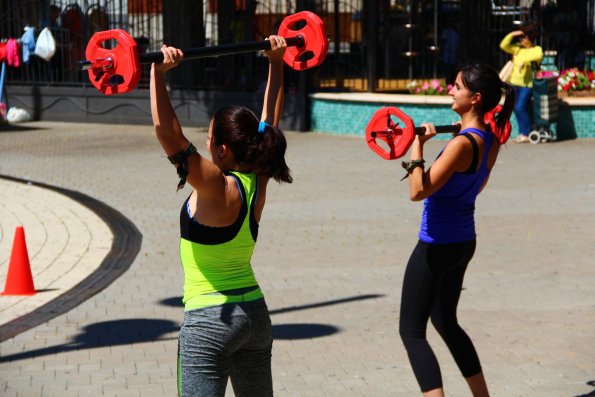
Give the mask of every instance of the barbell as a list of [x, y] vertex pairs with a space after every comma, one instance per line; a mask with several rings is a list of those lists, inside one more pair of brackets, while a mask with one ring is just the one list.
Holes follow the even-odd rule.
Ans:
[[[423, 135], [425, 132], [425, 127], [415, 127], [412, 119], [405, 113], [397, 107], [383, 107], [376, 111], [370, 120], [366, 128], [366, 138], [368, 146], [381, 157], [387, 160], [392, 160], [400, 158], [406, 154], [414, 140], [415, 135]], [[500, 104], [491, 111], [485, 114], [484, 122], [489, 125], [490, 129], [496, 136], [500, 144], [504, 143], [509, 139], [511, 132], [511, 123], [508, 121], [503, 129], [497, 128], [495, 116], [503, 109]], [[460, 130], [460, 125], [459, 124], [447, 125], [435, 126], [437, 133], [458, 133]], [[379, 139], [386, 146], [381, 146], [378, 142]], [[399, 121], [395, 123], [393, 116]], [[399, 122], [403, 122], [403, 126], [399, 126]]]
[[[137, 43], [129, 33], [121, 29], [114, 29], [95, 33], [90, 39], [85, 52], [86, 60], [79, 61], [81, 69], [88, 71], [90, 82], [102, 93], [108, 95], [125, 93], [135, 89], [140, 79], [142, 70], [141, 64], [159, 63], [163, 61], [163, 54], [158, 52], [139, 54]], [[278, 30], [278, 35], [284, 37], [288, 46], [284, 55], [284, 62], [293, 69], [300, 71], [320, 65], [324, 60], [328, 51], [328, 41], [323, 22], [316, 14], [308, 11], [303, 11], [288, 16], [282, 20]], [[207, 47], [183, 49], [184, 59], [194, 59], [258, 51], [272, 49], [269, 40], [263, 40], [234, 44], [230, 44]], [[110, 47], [114, 40], [117, 44], [112, 48], [105, 48], [104, 43], [110, 43]]]

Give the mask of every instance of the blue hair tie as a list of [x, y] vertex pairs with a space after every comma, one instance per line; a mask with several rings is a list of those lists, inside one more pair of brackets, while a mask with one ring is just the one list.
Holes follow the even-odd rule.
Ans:
[[268, 124], [266, 122], [262, 121], [260, 121], [258, 127], [258, 132], [259, 134], [263, 134], [265, 133], [265, 129]]

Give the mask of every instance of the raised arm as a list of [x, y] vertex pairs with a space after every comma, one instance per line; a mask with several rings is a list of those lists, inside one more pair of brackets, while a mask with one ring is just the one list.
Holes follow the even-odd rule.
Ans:
[[272, 47], [270, 51], [265, 51], [265, 55], [269, 58], [269, 71], [267, 85], [265, 92], [263, 108], [261, 120], [277, 128], [282, 114], [284, 101], [283, 82], [283, 58], [287, 45], [285, 39], [280, 36], [273, 35], [268, 37]]
[[186, 180], [197, 190], [199, 196], [205, 197], [218, 198], [225, 196], [226, 178], [220, 168], [197, 153], [183, 133], [181, 126], [171, 103], [165, 82], [165, 73], [179, 64], [183, 59], [182, 51], [173, 47], [168, 47], [164, 45], [161, 49], [164, 55], [164, 63], [156, 63], [151, 66], [150, 91], [151, 113], [157, 137], [167, 156], [182, 160], [175, 163], [179, 176], [185, 175]]
[[165, 73], [169, 70], [177, 66], [183, 59], [183, 53], [178, 49], [164, 45], [161, 50], [164, 54], [164, 63], [153, 64], [151, 68], [150, 85], [150, 91], [151, 113], [156, 132], [157, 137], [167, 155], [171, 156], [187, 148], [190, 142], [184, 137], [181, 126], [173, 108], [167, 90], [165, 80]]
[[516, 37], [524, 34], [523, 32], [519, 30], [520, 31], [514, 31], [509, 33], [504, 37], [500, 43], [500, 48], [504, 51], [510, 54], [515, 55], [518, 51], [520, 47], [521, 46], [517, 43], [513, 43], [514, 38]]

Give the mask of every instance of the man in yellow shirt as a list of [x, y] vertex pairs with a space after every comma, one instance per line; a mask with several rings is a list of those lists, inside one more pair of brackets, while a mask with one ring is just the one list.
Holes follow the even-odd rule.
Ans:
[[538, 34], [538, 30], [536, 25], [532, 23], [528, 23], [521, 26], [520, 30], [512, 31], [504, 37], [500, 44], [500, 48], [513, 56], [513, 70], [509, 83], [515, 87], [516, 95], [516, 102], [514, 111], [518, 124], [520, 133], [513, 142], [522, 143], [529, 142], [528, 136], [532, 128], [532, 122], [528, 107], [530, 102], [533, 83], [532, 82], [533, 69], [540, 64], [543, 58], [543, 51], [541, 47], [534, 44]]

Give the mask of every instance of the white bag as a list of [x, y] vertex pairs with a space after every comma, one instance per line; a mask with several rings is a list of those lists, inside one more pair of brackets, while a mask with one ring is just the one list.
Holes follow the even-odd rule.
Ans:
[[9, 123], [13, 123], [24, 122], [30, 121], [31, 118], [29, 114], [26, 110], [20, 108], [12, 107], [8, 110], [8, 111], [6, 115], [6, 119]]
[[514, 65], [512, 60], [508, 60], [502, 68], [499, 73], [500, 79], [504, 82], [509, 82], [513, 71]]
[[55, 53], [56, 49], [56, 44], [50, 29], [46, 27], [42, 30], [37, 39], [35, 49], [35, 54], [48, 62], [52, 58]]

